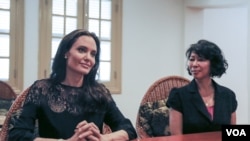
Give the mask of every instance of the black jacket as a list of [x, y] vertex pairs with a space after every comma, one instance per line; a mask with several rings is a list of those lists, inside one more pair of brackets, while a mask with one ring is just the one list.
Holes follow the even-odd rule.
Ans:
[[231, 114], [236, 111], [237, 107], [237, 102], [236, 97], [234, 92], [228, 88], [227, 88], [216, 83], [214, 80], [212, 81], [215, 89], [215, 93], [214, 100], [215, 102], [214, 107], [214, 111], [213, 120], [211, 117], [198, 91], [198, 87], [194, 79], [189, 84], [180, 88], [173, 88], [170, 93], [166, 105], [182, 113], [183, 117], [183, 134], [202, 132], [217, 131], [221, 130], [221, 125], [230, 124]]

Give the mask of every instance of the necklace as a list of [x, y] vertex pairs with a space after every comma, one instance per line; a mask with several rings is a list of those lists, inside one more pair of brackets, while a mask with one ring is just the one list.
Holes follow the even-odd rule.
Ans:
[[199, 89], [199, 93], [201, 94], [202, 98], [203, 101], [206, 107], [208, 107], [214, 105], [213, 99], [214, 97], [214, 90], [212, 86], [210, 90]]
[[206, 107], [212, 106], [214, 103], [213, 102], [214, 94], [212, 93], [211, 95], [206, 97], [202, 97], [204, 104], [205, 102]]
[[206, 107], [209, 107], [214, 105], [214, 100], [213, 102], [214, 94], [214, 89], [212, 85], [207, 86], [199, 87], [198, 90]]
[[213, 104], [210, 104], [213, 98], [212, 96], [211, 98], [205, 101], [206, 100], [204, 100], [206, 107], [210, 107], [208, 106]]

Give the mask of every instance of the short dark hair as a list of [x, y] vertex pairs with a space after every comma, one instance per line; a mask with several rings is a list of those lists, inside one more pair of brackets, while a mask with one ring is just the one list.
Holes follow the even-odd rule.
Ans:
[[[198, 56], [203, 58], [209, 60], [211, 65], [210, 68], [210, 76], [213, 77], [221, 77], [222, 75], [222, 74], [226, 73], [228, 66], [227, 60], [224, 58], [223, 53], [221, 50], [215, 43], [202, 39], [203, 40], [199, 40], [197, 43], [193, 44], [187, 49], [186, 54], [188, 60], [192, 52], [197, 54]], [[188, 67], [187, 68], [189, 75], [191, 75], [191, 73]]]

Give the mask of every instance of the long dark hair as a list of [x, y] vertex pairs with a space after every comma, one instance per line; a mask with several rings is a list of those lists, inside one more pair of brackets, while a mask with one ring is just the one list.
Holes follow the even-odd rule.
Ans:
[[84, 94], [79, 95], [79, 100], [78, 102], [82, 105], [89, 111], [97, 110], [101, 108], [104, 108], [107, 103], [108, 100], [110, 100], [110, 93], [108, 89], [102, 84], [97, 82], [96, 77], [97, 72], [99, 67], [100, 59], [100, 52], [101, 52], [99, 39], [96, 35], [95, 33], [82, 29], [77, 29], [64, 36], [60, 43], [53, 62], [52, 67], [52, 72], [50, 76], [50, 81], [51, 79], [52, 83], [57, 84], [61, 82], [65, 79], [66, 75], [66, 63], [65, 54], [71, 49], [72, 45], [76, 42], [79, 37], [84, 36], [89, 36], [93, 38], [96, 44], [97, 49], [95, 57], [95, 64], [88, 74], [84, 76], [84, 85], [82, 86]]
[[[211, 65], [210, 68], [210, 76], [213, 77], [221, 77], [226, 71], [228, 67], [228, 64], [226, 59], [224, 58], [223, 53], [221, 50], [215, 43], [202, 39], [203, 40], [199, 40], [197, 43], [193, 44], [187, 49], [186, 54], [188, 60], [192, 52], [196, 53], [198, 56], [203, 58], [209, 60]], [[187, 68], [189, 75], [191, 75], [191, 73], [188, 67]]]
[[96, 44], [97, 50], [95, 58], [95, 64], [88, 74], [85, 76], [84, 77], [84, 83], [90, 84], [90, 85], [95, 83], [96, 82], [95, 78], [99, 67], [100, 59], [100, 43], [99, 39], [95, 34], [95, 33], [87, 31], [88, 30], [78, 29], [71, 32], [65, 36], [64, 37], [61, 41], [59, 45], [58, 49], [54, 58], [52, 66], [52, 72], [50, 76], [50, 79], [54, 80], [53, 81], [58, 83], [63, 81], [65, 79], [66, 75], [66, 59], [64, 58], [66, 53], [70, 50], [72, 46], [80, 36], [91, 36], [94, 40]]

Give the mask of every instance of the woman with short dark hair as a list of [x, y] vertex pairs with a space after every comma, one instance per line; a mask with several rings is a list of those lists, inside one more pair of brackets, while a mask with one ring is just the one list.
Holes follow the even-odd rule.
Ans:
[[188, 60], [188, 64], [187, 69], [189, 74], [193, 76], [193, 80], [187, 85], [180, 88], [175, 88], [171, 90], [167, 103], [167, 105], [170, 109], [170, 129], [171, 135], [193, 133], [215, 131], [221, 131], [221, 125], [228, 124], [236, 124], [236, 116], [237, 102], [235, 94], [232, 90], [226, 87], [220, 85], [213, 80], [214, 76], [220, 78], [226, 71], [228, 67], [228, 63], [225, 59], [221, 50], [215, 43], [205, 40], [199, 40], [197, 43], [193, 44], [188, 48], [186, 52], [186, 56]]

